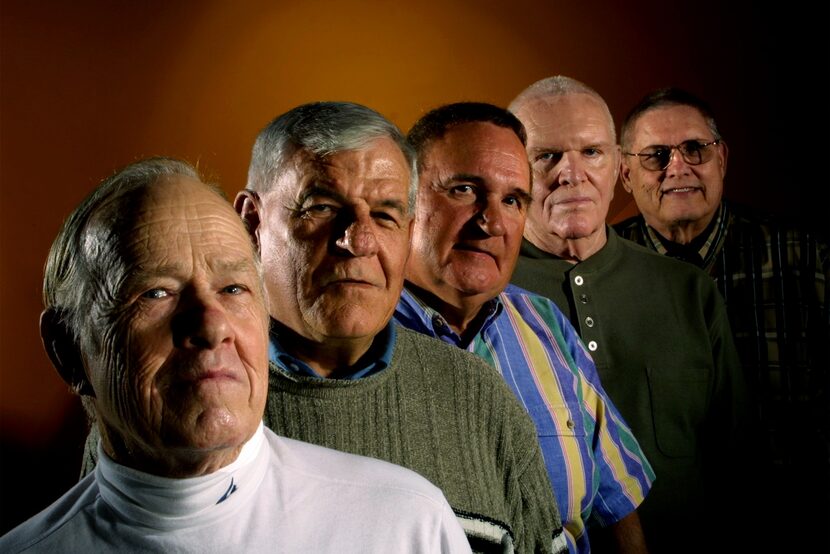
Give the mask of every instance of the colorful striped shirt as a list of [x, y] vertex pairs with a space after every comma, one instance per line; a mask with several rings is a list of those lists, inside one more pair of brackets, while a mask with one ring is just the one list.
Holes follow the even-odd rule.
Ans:
[[628, 426], [602, 388], [594, 363], [574, 328], [552, 301], [510, 284], [498, 297], [481, 307], [487, 315], [481, 328], [468, 345], [451, 329], [442, 316], [404, 289], [394, 317], [401, 325], [476, 353], [498, 370], [534, 421], [548, 472], [572, 552], [591, 552], [585, 527], [591, 517], [601, 525], [611, 524], [626, 516], [643, 501], [656, 477]]

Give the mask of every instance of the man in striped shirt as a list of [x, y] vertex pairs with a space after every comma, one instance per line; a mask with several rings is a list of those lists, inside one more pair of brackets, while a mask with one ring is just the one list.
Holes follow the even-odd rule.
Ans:
[[440, 107], [426, 114], [412, 129], [407, 138], [418, 154], [419, 191], [406, 286], [394, 318], [403, 325], [475, 353], [497, 368], [533, 418], [572, 552], [591, 552], [586, 527], [589, 522], [612, 527], [623, 552], [643, 552], [644, 544], [636, 509], [649, 491], [654, 475], [632, 433], [601, 387], [594, 364], [572, 326], [551, 301], [508, 284], [517, 259], [530, 193], [530, 170], [524, 148], [525, 134], [522, 124], [507, 110], [483, 103], [459, 103]]
[[[681, 259], [702, 268], [714, 279], [724, 299], [739, 355], [748, 381], [754, 385], [758, 402], [754, 413], [761, 430], [761, 458], [764, 482], [779, 506], [799, 506], [797, 512], [785, 510], [793, 528], [821, 529], [830, 518], [827, 500], [830, 489], [830, 402], [828, 398], [828, 372], [830, 368], [830, 314], [826, 300], [830, 271], [830, 252], [825, 238], [809, 227], [752, 213], [748, 208], [722, 201], [728, 150], [709, 107], [698, 97], [675, 87], [648, 93], [631, 111], [621, 127], [621, 142], [624, 152], [621, 175], [624, 188], [632, 194], [641, 214], [614, 226], [619, 234], [665, 256]], [[830, 548], [826, 532], [811, 539], [803, 538], [805, 547], [819, 550], [817, 539]], [[790, 538], [778, 548], [797, 549]]]

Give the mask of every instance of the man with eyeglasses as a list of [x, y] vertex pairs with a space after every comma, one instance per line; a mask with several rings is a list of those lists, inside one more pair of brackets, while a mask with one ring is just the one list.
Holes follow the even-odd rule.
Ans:
[[[629, 424], [657, 475], [651, 491], [638, 510], [650, 552], [719, 551], [704, 528], [715, 506], [728, 506], [727, 497], [740, 494], [738, 454], [745, 421], [745, 387], [722, 299], [706, 274], [690, 265], [654, 253], [618, 236], [605, 222], [620, 166], [621, 151], [617, 144], [613, 120], [605, 102], [593, 89], [569, 77], [557, 76], [541, 80], [524, 90], [509, 106], [528, 130], [527, 151], [533, 172], [532, 196], [519, 261], [511, 282], [553, 299], [570, 319], [590, 351], [606, 391]], [[598, 552], [609, 538], [598, 529], [591, 529], [591, 543]]]
[[[830, 403], [827, 398], [830, 361], [827, 290], [830, 279], [830, 255], [826, 241], [815, 232], [768, 216], [761, 217], [722, 199], [728, 152], [708, 105], [687, 91], [671, 88], [649, 93], [633, 108], [622, 125], [621, 138], [624, 155], [621, 178], [624, 188], [632, 194], [641, 214], [616, 226], [618, 233], [659, 253], [689, 261], [708, 272], [723, 295], [741, 362], [749, 382], [755, 384], [758, 403], [754, 411], [762, 433], [760, 451], [764, 482], [768, 483], [775, 505], [800, 507], [789, 524], [794, 528], [822, 527], [830, 518], [827, 500], [830, 489]], [[792, 539], [787, 539], [786, 550], [793, 549]], [[805, 515], [816, 524], [804, 525]], [[825, 533], [820, 539], [830, 547]], [[804, 542], [813, 550], [815, 542]]]

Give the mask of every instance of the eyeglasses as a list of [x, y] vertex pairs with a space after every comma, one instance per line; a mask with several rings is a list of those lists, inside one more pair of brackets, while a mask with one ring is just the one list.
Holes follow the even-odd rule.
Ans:
[[637, 156], [643, 168], [652, 171], [661, 171], [667, 168], [671, 161], [675, 149], [679, 152], [686, 163], [692, 165], [699, 165], [712, 159], [714, 152], [713, 146], [719, 144], [721, 140], [717, 139], [709, 142], [701, 142], [697, 140], [687, 140], [678, 145], [671, 146], [663, 145], [656, 145], [647, 147], [638, 153], [622, 152], [627, 156]]

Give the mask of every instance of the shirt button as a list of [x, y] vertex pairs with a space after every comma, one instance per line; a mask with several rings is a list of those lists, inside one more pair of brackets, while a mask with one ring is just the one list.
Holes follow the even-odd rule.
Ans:
[[581, 275], [577, 275], [574, 279], [575, 284], [579, 286], [583, 285], [584, 280], [582, 276]]
[[575, 424], [572, 419], [568, 419], [566, 423], [567, 428], [572, 430], [575, 428]]
[[433, 318], [433, 324], [435, 327], [442, 328], [446, 325], [442, 317], [436, 314]]
[[597, 341], [590, 341], [588, 344], [588, 349], [593, 352], [597, 350], [598, 346], [596, 342]]
[[593, 327], [594, 325], [594, 320], [589, 316], [585, 318], [585, 324], [589, 327]]
[[579, 298], [581, 302], [581, 303], [586, 304], [588, 303], [588, 295], [586, 294], [581, 294]]

